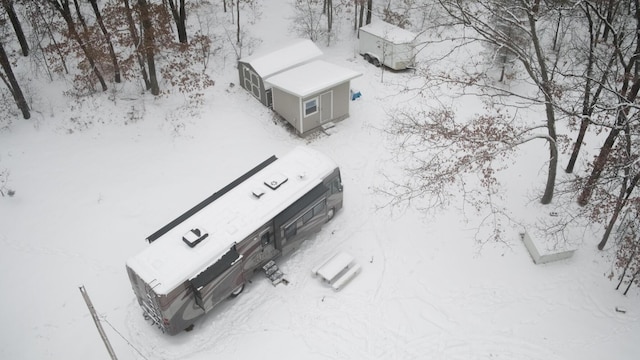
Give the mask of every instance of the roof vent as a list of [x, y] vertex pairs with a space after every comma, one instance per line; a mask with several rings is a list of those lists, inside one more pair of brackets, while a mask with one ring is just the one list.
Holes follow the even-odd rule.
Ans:
[[205, 239], [210, 235], [205, 231], [204, 230], [199, 228], [194, 228], [196, 229], [192, 229], [183, 235], [182, 240], [188, 245], [192, 248]]
[[287, 181], [289, 179], [283, 174], [273, 174], [263, 183], [273, 190], [275, 190]]
[[256, 198], [259, 198], [266, 193], [265, 192], [263, 189], [257, 188], [253, 190], [252, 193]]

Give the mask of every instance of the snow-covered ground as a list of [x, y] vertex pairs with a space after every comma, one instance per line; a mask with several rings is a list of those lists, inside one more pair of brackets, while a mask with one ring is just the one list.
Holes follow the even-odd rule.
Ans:
[[[519, 239], [517, 226], [504, 228], [511, 245], [489, 245], [479, 248], [475, 240], [477, 218], [454, 207], [429, 218], [411, 207], [403, 211], [375, 210], [383, 199], [372, 189], [383, 182], [382, 174], [400, 171], [390, 160], [386, 139], [378, 129], [385, 125], [385, 112], [397, 103], [415, 101], [401, 96], [392, 83], [406, 83], [412, 73], [385, 73], [381, 83], [379, 71], [354, 54], [354, 37], [344, 34], [333, 48], [324, 49], [325, 59], [365, 74], [352, 83], [364, 96], [351, 104], [351, 116], [328, 133], [302, 140], [274, 122], [270, 112], [237, 85], [237, 70], [231, 62], [213, 72], [216, 84], [206, 95], [205, 105], [194, 114], [179, 114], [166, 99], [156, 101], [146, 94], [143, 99], [85, 104], [77, 121], [66, 108], [73, 102], [54, 93], [38, 100], [41, 107], [30, 121], [15, 119], [10, 130], [0, 133], [0, 168], [10, 170], [9, 186], [17, 191], [14, 197], [0, 197], [0, 285], [2, 289], [0, 359], [94, 359], [109, 358], [77, 286], [86, 286], [119, 359], [328, 359], [455, 359], [562, 360], [636, 359], [640, 354], [640, 293], [634, 288], [627, 297], [614, 290], [615, 283], [607, 279], [611, 260], [596, 251], [597, 237], [586, 235], [571, 260], [535, 266]], [[345, 205], [332, 222], [291, 255], [278, 261], [290, 284], [275, 286], [258, 274], [239, 297], [225, 302], [196, 322], [194, 330], [171, 337], [146, 323], [132, 292], [123, 263], [146, 246], [145, 237], [267, 157], [284, 154], [297, 145], [307, 145], [331, 156], [342, 169]], [[362, 273], [338, 293], [311, 276], [310, 270], [338, 250], [350, 253], [362, 267]], [[525, 157], [536, 153], [534, 144], [520, 152], [517, 165], [509, 172], [524, 194], [539, 190], [538, 173], [544, 166], [544, 159]], [[267, 33], [290, 38], [281, 4], [266, 0], [261, 21], [255, 25], [253, 36]], [[132, 108], [144, 118], [123, 124]], [[83, 131], [81, 121], [95, 122]]]

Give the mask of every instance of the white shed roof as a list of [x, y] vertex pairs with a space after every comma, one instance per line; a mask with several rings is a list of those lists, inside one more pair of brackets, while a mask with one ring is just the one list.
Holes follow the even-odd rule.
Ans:
[[324, 90], [363, 75], [356, 71], [346, 68], [321, 60], [314, 61], [283, 72], [266, 79], [267, 84], [286, 92], [296, 95], [300, 97], [305, 97], [314, 93]]
[[[328, 157], [313, 149], [299, 146], [260, 171], [158, 238], [144, 250], [127, 261], [127, 266], [131, 269], [147, 283], [154, 281], [154, 291], [158, 294], [166, 294], [183, 282], [193, 278], [222, 256], [234, 245], [247, 237], [316, 186], [338, 166]], [[209, 236], [193, 248], [189, 247], [181, 238], [188, 232], [196, 227], [208, 231]], [[276, 176], [284, 177], [288, 180], [274, 190], [264, 183]], [[263, 193], [258, 199], [253, 193], [259, 191]]]
[[418, 34], [416, 34], [392, 24], [379, 20], [378, 20], [360, 28], [360, 30], [366, 32], [395, 44], [402, 44], [409, 43], [413, 42], [416, 38]]
[[250, 64], [261, 78], [265, 78], [292, 67], [302, 63], [310, 61], [322, 55], [322, 51], [310, 40], [306, 39], [297, 39], [297, 40], [275, 49], [270, 50], [266, 52], [255, 54], [239, 60], [242, 62]]

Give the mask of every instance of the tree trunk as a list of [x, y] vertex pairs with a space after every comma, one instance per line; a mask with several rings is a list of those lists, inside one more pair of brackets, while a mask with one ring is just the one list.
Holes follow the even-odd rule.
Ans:
[[619, 282], [615, 288], [617, 291], [623, 282], [627, 271], [632, 262], [632, 261], [635, 256], [637, 249], [637, 245], [636, 245], [631, 252], [630, 256], [628, 258], [620, 278]]
[[546, 125], [549, 138], [549, 162], [547, 180], [544, 193], [541, 199], [541, 204], [548, 204], [552, 201], [554, 193], [558, 159], [557, 140], [555, 125], [555, 112], [553, 106], [553, 99], [551, 91], [551, 84], [547, 70], [545, 57], [538, 36], [536, 26], [536, 12], [538, 8], [538, 4], [539, 0], [536, 0], [532, 12], [528, 12], [528, 20], [531, 33], [531, 38], [535, 51], [537, 63], [540, 69], [540, 75], [545, 101], [545, 109], [547, 121]]
[[104, 22], [98, 7], [96, 0], [90, 0], [97, 22], [107, 42], [111, 59], [112, 59], [112, 64], [114, 68], [114, 79], [115, 83], [121, 83], [121, 77], [120, 70], [118, 62], [111, 39], [111, 37], [104, 24]]
[[629, 282], [629, 283], [623, 294], [623, 295], [627, 295], [628, 292], [631, 286], [635, 281], [636, 277], [640, 274], [640, 270], [639, 270], [637, 271], [636, 271]]
[[[618, 95], [619, 99], [619, 107], [615, 124], [606, 139], [597, 157], [593, 163], [593, 169], [578, 198], [578, 204], [582, 206], [586, 205], [589, 201], [593, 191], [608, 161], [609, 155], [618, 136], [622, 128], [628, 124], [628, 115], [631, 105], [635, 103], [640, 87], [640, 77], [637, 72], [637, 63], [638, 59], [637, 55], [640, 51], [640, 37], [636, 37], [636, 42], [635, 53], [631, 58], [627, 64], [623, 64], [625, 69], [623, 79], [623, 83]], [[635, 10], [636, 33], [640, 32], [640, 8], [638, 8], [638, 0], [635, 0], [636, 9]], [[628, 87], [631, 80], [633, 82], [627, 94]], [[618, 41], [614, 41], [616, 46], [619, 46]]]
[[83, 31], [81, 35], [84, 36], [84, 39], [86, 43], [85, 47], [86, 46], [94, 53], [91, 48], [90, 43], [92, 43], [92, 41], [90, 37], [90, 33], [87, 25], [81, 12], [78, 2], [78, 0], [74, 0], [74, 5], [78, 19], [82, 27]]
[[241, 36], [240, 17], [240, 1], [238, 0], [236, 0], [237, 4], [236, 3], [237, 19], [237, 44], [240, 45]]
[[358, 23], [357, 19], [358, 9], [358, 1], [356, 0], [354, 0], [354, 31], [358, 29]]
[[587, 19], [590, 38], [590, 44], [586, 73], [583, 97], [582, 118], [578, 135], [575, 141], [571, 156], [565, 172], [572, 173], [584, 139], [590, 120], [591, 111], [590, 110], [591, 78], [593, 71], [593, 66], [595, 59], [594, 48], [595, 50], [597, 36], [594, 33], [594, 25], [587, 7], [584, 12]]
[[18, 107], [22, 112], [24, 119], [30, 119], [30, 110], [28, 105], [13, 72], [10, 61], [4, 49], [4, 45], [0, 41], [0, 64], [3, 70], [7, 77], [9, 89]]
[[48, 0], [51, 5], [61, 14], [66, 23], [71, 36], [79, 45], [101, 85], [103, 91], [107, 91], [107, 86], [103, 78], [101, 73], [96, 65], [95, 61], [91, 52], [77, 31], [75, 25], [69, 6], [69, 0], [61, 0], [61, 3], [56, 0]]
[[640, 172], [632, 180], [628, 188], [624, 183], [621, 187], [621, 190], [615, 206], [614, 211], [608, 224], [605, 231], [600, 243], [597, 246], [599, 250], [603, 250], [606, 244], [614, 226], [622, 210], [626, 205], [628, 201], [630, 194], [634, 191], [635, 187], [640, 179]]
[[333, 19], [333, 9], [332, 0], [325, 0], [326, 4], [327, 27], [327, 46], [331, 45], [330, 44], [331, 35]]
[[124, 7], [125, 15], [128, 25], [129, 30], [135, 50], [136, 57], [138, 62], [145, 85], [145, 89], [148, 90], [152, 87], [151, 86], [146, 69], [144, 61], [144, 56], [140, 50], [140, 46], [141, 46], [136, 27], [133, 17], [131, 8], [128, 0], [124, 0]]
[[627, 116], [629, 109], [629, 104], [634, 103], [640, 88], [640, 78], [636, 78], [626, 99], [627, 103], [622, 105], [622, 109], [618, 111], [618, 117], [615, 125], [609, 133], [597, 157], [594, 161], [592, 171], [578, 198], [578, 204], [581, 206], [585, 206], [589, 201], [594, 188], [600, 177], [608, 160], [609, 155], [621, 130], [621, 127], [627, 123]]
[[15, 12], [14, 5], [14, 0], [2, 0], [3, 7], [4, 7], [11, 22], [21, 47], [22, 52], [23, 56], [28, 56], [29, 52], [29, 46], [21, 26], [21, 24]]
[[360, 5], [359, 22], [359, 26], [357, 27], [361, 27], [363, 26], [364, 14], [365, 8], [364, 3], [361, 3]]
[[[607, 23], [610, 24], [613, 18], [614, 6], [616, 6], [617, 8], [617, 4], [619, 0], [609, 0], [608, 3], [606, 18]], [[606, 44], [610, 30], [609, 26], [604, 26], [603, 35], [603, 40]], [[631, 1], [629, 1], [629, 4], [631, 4]]]
[[585, 80], [585, 85], [583, 97], [582, 118], [578, 135], [575, 141], [569, 162], [565, 170], [568, 174], [573, 172], [586, 132], [591, 121], [595, 104], [597, 103], [607, 81], [606, 81], [614, 62], [616, 58], [616, 51], [612, 52], [607, 65], [603, 71], [597, 88], [592, 97], [591, 94], [592, 88], [591, 88], [593, 69], [595, 61], [595, 48], [600, 42], [599, 33], [593, 24], [588, 8], [583, 10], [589, 23], [590, 41], [590, 46], [587, 67], [587, 74]]
[[178, 34], [179, 42], [183, 44], [187, 44], [188, 42], [186, 28], [186, 19], [185, 0], [180, 0], [179, 8], [176, 7], [174, 0], [170, 0], [168, 1]]
[[155, 55], [154, 32], [149, 12], [147, 0], [138, 0], [143, 31], [143, 46], [146, 57], [150, 80], [150, 89], [152, 94], [156, 96], [159, 95], [159, 87], [158, 83], [154, 57]]
[[65, 57], [61, 51], [61, 47], [56, 40], [55, 36], [53, 34], [51, 27], [44, 16], [40, 7], [40, 4], [36, 2], [35, 5], [36, 10], [46, 28], [50, 41], [54, 45], [54, 49], [57, 54], [65, 72], [65, 74], [69, 74], [69, 72], [65, 61]]
[[366, 18], [366, 23], [367, 25], [371, 23], [372, 13], [372, 8], [373, 8], [372, 4], [373, 0], [367, 0], [367, 6], [366, 13], [367, 11]]

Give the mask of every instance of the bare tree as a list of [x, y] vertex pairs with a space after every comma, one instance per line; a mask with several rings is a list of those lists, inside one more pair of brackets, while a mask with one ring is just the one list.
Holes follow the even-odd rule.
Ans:
[[127, 25], [129, 31], [129, 35], [132, 42], [132, 45], [135, 49], [135, 54], [146, 89], [149, 90], [151, 89], [151, 85], [148, 74], [146, 69], [144, 55], [145, 53], [143, 49], [135, 22], [133, 17], [133, 13], [130, 5], [129, 0], [123, 0], [124, 11]]
[[[33, 32], [37, 38], [37, 44], [46, 63], [48, 53], [55, 54], [55, 58], [53, 62], [60, 62], [61, 69], [53, 69], [54, 72], [64, 72], [64, 74], [70, 74], [66, 62], [63, 47], [59, 42], [54, 34], [55, 17], [45, 16], [44, 10], [45, 12], [49, 7], [41, 8], [41, 2], [35, 1], [26, 5], [27, 10]], [[48, 46], [44, 38], [48, 39], [49, 44]], [[47, 70], [51, 72], [48, 67]]]
[[613, 107], [615, 122], [610, 127], [609, 132], [597, 156], [593, 161], [591, 173], [588, 177], [578, 198], [578, 204], [582, 206], [587, 204], [609, 160], [609, 157], [620, 134], [633, 119], [639, 116], [635, 105], [640, 89], [640, 82], [638, 54], [640, 53], [640, 37], [638, 33], [640, 29], [640, 6], [638, 0], [634, 0], [635, 7], [634, 24], [634, 31], [630, 32], [618, 31], [609, 24], [605, 23], [613, 37], [614, 51], [618, 60], [619, 65], [623, 70], [623, 74], [617, 74], [622, 81], [617, 91], [617, 97], [618, 103]]
[[14, 0], [2, 0], [2, 4], [11, 22], [19, 42], [22, 52], [23, 56], [28, 56], [29, 52], [29, 47], [20, 22], [15, 11], [14, 6]]
[[114, 80], [117, 84], [121, 82], [121, 78], [120, 69], [117, 57], [111, 40], [111, 36], [105, 25], [101, 14], [97, 4], [97, 0], [90, 0], [91, 5], [102, 33], [105, 38], [108, 48], [114, 70]]
[[30, 110], [21, 89], [13, 72], [10, 61], [5, 50], [2, 42], [0, 40], [0, 64], [4, 73], [0, 73], [0, 76], [7, 87], [10, 91], [18, 107], [21, 111], [24, 119], [30, 119]]
[[143, 49], [147, 62], [149, 77], [150, 90], [152, 94], [157, 96], [160, 93], [155, 62], [155, 48], [154, 39], [155, 41], [154, 29], [147, 0], [138, 0], [138, 4], [140, 13], [140, 17], [142, 24], [142, 32], [143, 34], [142, 39]]
[[322, 19], [322, 5], [316, 0], [296, 0], [294, 4], [294, 27], [295, 31], [315, 42], [319, 39], [322, 33], [321, 21]]
[[[176, 4], [176, 0], [168, 0], [168, 1], [178, 34], [179, 42], [185, 44], [188, 42], [187, 36], [186, 25], [186, 17], [185, 0], [179, 0], [179, 4]], [[226, 2], [225, 5], [225, 10], [226, 8]]]
[[[598, 15], [597, 9], [591, 4], [587, 2], [581, 2], [580, 7], [587, 22], [587, 28], [589, 36], [586, 65], [584, 74], [579, 78], [583, 85], [582, 107], [580, 115], [580, 127], [575, 141], [573, 147], [569, 161], [565, 171], [569, 173], [573, 172], [579, 154], [588, 128], [593, 120], [594, 112], [601, 98], [603, 91], [606, 90], [607, 80], [611, 74], [613, 65], [616, 58], [616, 52], [601, 39], [599, 30], [603, 27], [607, 28], [602, 15]], [[599, 57], [599, 51], [601, 47], [606, 47], [605, 51], [610, 52], [610, 56]], [[578, 51], [585, 51], [582, 47]], [[598, 69], [601, 73], [598, 77]]]
[[103, 91], [107, 91], [107, 85], [95, 61], [94, 55], [88, 46], [86, 41], [82, 38], [76, 28], [76, 24], [71, 12], [69, 4], [69, 0], [44, 0], [49, 4], [60, 14], [65, 21], [70, 35], [80, 47], [86, 58], [89, 63], [91, 69], [99, 81]]
[[[462, 93], [467, 93], [473, 89], [479, 89], [480, 96], [516, 98], [529, 103], [543, 106], [545, 110], [545, 123], [525, 128], [519, 129], [519, 136], [510, 142], [511, 146], [522, 144], [524, 139], [542, 139], [547, 142], [549, 150], [547, 158], [548, 164], [547, 179], [543, 194], [540, 200], [541, 204], [549, 204], [553, 199], [557, 169], [558, 153], [556, 127], [556, 108], [558, 104], [556, 97], [559, 87], [554, 78], [558, 69], [559, 54], [546, 54], [544, 41], [538, 29], [539, 22], [546, 23], [551, 17], [552, 11], [543, 7], [539, 0], [533, 1], [520, 0], [516, 1], [488, 0], [473, 2], [466, 2], [454, 0], [438, 0], [437, 2], [452, 25], [460, 26], [472, 32], [462, 31], [465, 37], [450, 39], [464, 46], [468, 43], [484, 43], [493, 48], [507, 48], [519, 64], [529, 82], [537, 88], [538, 92], [536, 96], [509, 90], [504, 87], [495, 85], [483, 69], [464, 69], [462, 75], [455, 75], [450, 68], [443, 73], [435, 73], [428, 69], [424, 69], [425, 87], [436, 87], [446, 83], [458, 87]], [[504, 23], [515, 29], [523, 36], [513, 37], [503, 31]], [[503, 122], [487, 122], [487, 125], [503, 126]], [[487, 20], [500, 17], [500, 22]], [[466, 157], [465, 153], [460, 153], [455, 156]]]
[[[633, 284], [640, 285], [640, 233], [637, 224], [638, 219], [637, 215], [627, 219], [632, 221], [625, 224], [624, 232], [619, 245], [616, 255], [615, 265], [617, 269], [621, 270], [616, 290], [618, 290], [622, 284], [626, 282], [627, 286], [624, 292], [625, 296]], [[614, 276], [613, 271], [610, 277]]]

